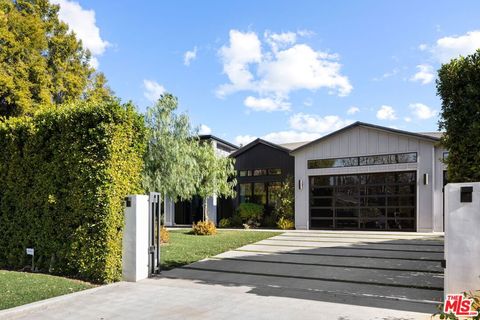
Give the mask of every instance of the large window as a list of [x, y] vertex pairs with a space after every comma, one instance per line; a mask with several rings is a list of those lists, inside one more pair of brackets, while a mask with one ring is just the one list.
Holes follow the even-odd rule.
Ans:
[[260, 183], [254, 182], [256, 183], [243, 183], [239, 184], [239, 190], [240, 188], [239, 197], [240, 203], [255, 203], [260, 204], [266, 206], [273, 206], [276, 200], [275, 196], [276, 192], [274, 192], [280, 188], [281, 182], [274, 182]]
[[367, 174], [318, 176], [310, 177], [310, 222], [312, 228], [343, 229], [397, 230], [415, 230], [416, 212], [416, 172], [389, 172]]
[[239, 194], [240, 202], [243, 203], [249, 202], [251, 201], [252, 193], [252, 185], [249, 183], [243, 183], [238, 186], [240, 186], [240, 190]]
[[417, 163], [417, 155], [416, 151], [411, 153], [407, 153], [393, 154], [382, 155], [364, 156], [343, 158], [329, 159], [320, 159], [308, 160], [307, 163], [308, 169], [328, 168], [343, 167], [361, 166], [378, 165], [393, 164], [404, 163]]

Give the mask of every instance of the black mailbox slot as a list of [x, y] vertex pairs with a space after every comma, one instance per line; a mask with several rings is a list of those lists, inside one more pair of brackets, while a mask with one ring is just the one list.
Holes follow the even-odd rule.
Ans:
[[472, 202], [472, 198], [473, 188], [472, 186], [468, 186], [464, 187], [461, 187], [460, 192], [460, 202]]

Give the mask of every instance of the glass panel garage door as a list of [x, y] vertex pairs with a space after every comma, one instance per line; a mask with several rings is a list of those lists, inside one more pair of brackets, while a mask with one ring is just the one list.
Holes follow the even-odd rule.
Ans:
[[415, 231], [416, 227], [416, 171], [411, 172], [396, 172], [348, 175], [314, 176], [310, 177], [310, 228], [317, 229], [380, 230]]

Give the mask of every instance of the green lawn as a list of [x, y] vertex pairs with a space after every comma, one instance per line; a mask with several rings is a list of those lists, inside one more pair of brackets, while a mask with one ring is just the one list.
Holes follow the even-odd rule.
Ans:
[[84, 282], [50, 275], [0, 270], [0, 310], [22, 305], [36, 301], [45, 299], [94, 287], [94, 285]]
[[170, 230], [170, 242], [161, 246], [161, 257], [162, 269], [165, 270], [184, 265], [230, 250], [274, 236], [281, 234], [281, 232], [272, 232], [236, 230], [235, 231], [227, 230], [218, 230], [218, 234], [213, 236], [199, 236], [188, 234], [189, 230]]

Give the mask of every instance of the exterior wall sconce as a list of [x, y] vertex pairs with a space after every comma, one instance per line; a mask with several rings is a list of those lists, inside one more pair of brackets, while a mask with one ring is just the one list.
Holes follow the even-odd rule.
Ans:
[[429, 185], [429, 175], [428, 173], [424, 173], [423, 178], [424, 185]]
[[304, 180], [300, 179], [299, 178], [298, 185], [299, 190], [302, 190], [303, 188], [303, 181]]

